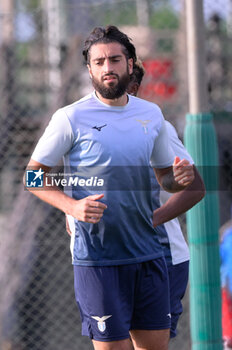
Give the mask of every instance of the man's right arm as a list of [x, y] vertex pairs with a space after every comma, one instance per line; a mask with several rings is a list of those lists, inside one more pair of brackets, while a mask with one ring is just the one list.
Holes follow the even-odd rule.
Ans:
[[[104, 195], [102, 194], [92, 195], [79, 200], [72, 198], [67, 195], [56, 186], [49, 186], [49, 190], [44, 186], [43, 189], [37, 190], [30, 188], [26, 188], [33, 194], [40, 199], [57, 208], [67, 214], [72, 216], [78, 220], [90, 223], [95, 223], [99, 222], [102, 216], [104, 211], [107, 207], [105, 204], [99, 201]], [[51, 169], [51, 168], [32, 159], [28, 164], [27, 168], [40, 169], [40, 168], [45, 172], [45, 176]]]

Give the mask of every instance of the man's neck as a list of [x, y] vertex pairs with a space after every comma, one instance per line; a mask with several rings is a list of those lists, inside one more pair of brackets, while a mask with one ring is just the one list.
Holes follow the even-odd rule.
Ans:
[[113, 106], [125, 106], [128, 102], [128, 97], [126, 92], [124, 95], [117, 99], [107, 99], [102, 97], [99, 92], [96, 91], [96, 95], [100, 101], [108, 105]]

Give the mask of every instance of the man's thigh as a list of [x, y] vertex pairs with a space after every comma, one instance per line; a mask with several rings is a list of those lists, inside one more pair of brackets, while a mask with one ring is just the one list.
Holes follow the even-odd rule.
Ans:
[[124, 340], [115, 341], [109, 342], [105, 342], [97, 341], [93, 340], [93, 342], [94, 350], [134, 350], [134, 348], [130, 339], [126, 339]]
[[98, 342], [111, 342], [129, 339], [129, 333], [131, 322], [131, 315], [133, 314], [134, 292], [134, 286], [136, 278], [137, 265], [131, 265], [94, 267], [74, 266], [74, 283], [76, 300], [80, 311], [82, 322], [82, 335], [88, 336], [92, 339]]
[[131, 337], [133, 344], [135, 350], [168, 350], [168, 346], [170, 335], [170, 331], [169, 329], [166, 329], [162, 330], [133, 330], [129, 333], [131, 333]]
[[93, 340], [93, 345], [95, 350], [168, 350], [169, 336], [170, 336], [169, 329], [164, 330], [157, 330], [159, 331], [153, 330], [149, 331], [145, 330], [134, 330], [130, 332], [131, 336], [131, 340], [127, 339], [118, 341], [106, 342], [97, 341]]
[[132, 317], [130, 330], [158, 330], [169, 329], [171, 324], [170, 304], [169, 283], [166, 263], [164, 257], [158, 258], [151, 261], [144, 262], [140, 265], [140, 269], [137, 280], [134, 299], [134, 309]]

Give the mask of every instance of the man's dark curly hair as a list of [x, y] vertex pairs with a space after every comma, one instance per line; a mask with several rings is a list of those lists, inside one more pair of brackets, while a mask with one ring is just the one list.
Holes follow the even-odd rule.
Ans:
[[133, 72], [130, 79], [131, 82], [136, 83], [140, 86], [141, 83], [144, 75], [145, 74], [145, 70], [143, 66], [142, 61], [138, 59], [133, 66]]
[[123, 51], [127, 58], [127, 59], [131, 58], [133, 59], [133, 63], [135, 63], [136, 59], [136, 51], [134, 46], [131, 42], [131, 40], [127, 35], [122, 32], [115, 26], [110, 25], [105, 28], [101, 27], [97, 27], [93, 29], [89, 36], [86, 40], [84, 44], [83, 52], [82, 52], [86, 62], [87, 63], [89, 64], [89, 53], [91, 46], [97, 43], [107, 43], [116, 42], [122, 45], [124, 49]]

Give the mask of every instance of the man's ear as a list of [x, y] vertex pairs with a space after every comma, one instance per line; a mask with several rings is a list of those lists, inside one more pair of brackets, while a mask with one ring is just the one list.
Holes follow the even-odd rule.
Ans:
[[138, 83], [134, 83], [131, 88], [131, 92], [128, 92], [133, 96], [137, 96], [137, 95], [139, 88], [139, 84]]
[[130, 76], [133, 72], [133, 60], [134, 59], [130, 58], [128, 60], [128, 69]]
[[89, 73], [91, 80], [92, 78], [92, 72], [91, 67], [88, 63], [87, 66]]

